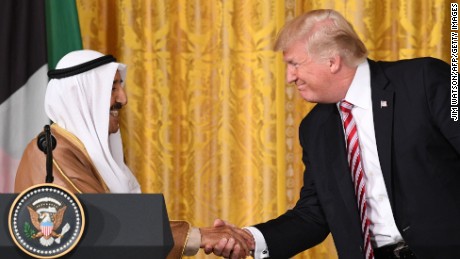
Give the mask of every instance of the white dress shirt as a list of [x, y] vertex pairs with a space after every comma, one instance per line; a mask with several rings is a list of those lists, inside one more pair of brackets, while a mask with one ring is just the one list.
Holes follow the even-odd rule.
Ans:
[[381, 168], [377, 149], [374, 126], [372, 103], [370, 81], [370, 69], [367, 61], [359, 65], [357, 71], [350, 87], [344, 99], [353, 104], [354, 106], [351, 112], [356, 123], [357, 127], [363, 165], [365, 174], [364, 175], [366, 182], [366, 199], [368, 206], [367, 212], [371, 223], [370, 227], [371, 239], [374, 247], [379, 247], [390, 244], [396, 243], [403, 240], [401, 235], [396, 226], [390, 204]]
[[[375, 136], [371, 94], [369, 65], [367, 60], [358, 66], [355, 76], [346, 95], [345, 100], [353, 104], [352, 114], [357, 126], [358, 133], [366, 183], [366, 199], [368, 206], [368, 216], [371, 222], [370, 229], [372, 243], [374, 247], [381, 247], [387, 245], [396, 243], [403, 240], [401, 235], [396, 226], [390, 204], [379, 160]], [[254, 258], [256, 259], [269, 257], [269, 250], [262, 234], [256, 227], [249, 227], [247, 228], [254, 236], [256, 245], [254, 253]], [[336, 105], [340, 112], [339, 104]]]

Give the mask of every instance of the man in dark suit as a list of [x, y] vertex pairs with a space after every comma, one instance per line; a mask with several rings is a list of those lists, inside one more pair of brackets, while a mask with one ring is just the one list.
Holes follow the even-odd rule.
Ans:
[[[367, 50], [349, 23], [338, 13], [332, 10], [317, 10], [302, 15], [294, 19], [283, 28], [276, 43], [276, 49], [282, 51], [287, 67], [287, 81], [296, 85], [301, 96], [308, 101], [318, 103], [314, 109], [305, 117], [300, 126], [300, 142], [303, 149], [303, 161], [305, 165], [304, 182], [299, 201], [293, 209], [273, 220], [247, 228], [253, 235], [256, 241], [254, 258], [287, 258], [321, 243], [331, 232], [340, 258], [350, 259], [365, 258], [460, 258], [460, 123], [451, 118], [450, 66], [444, 62], [433, 58], [422, 58], [392, 62], [377, 62], [367, 59]], [[233, 258], [231, 244], [220, 243], [211, 250], [216, 254]]]

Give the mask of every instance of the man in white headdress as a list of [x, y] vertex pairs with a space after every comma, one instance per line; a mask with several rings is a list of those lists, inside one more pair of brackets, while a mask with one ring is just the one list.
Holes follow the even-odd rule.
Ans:
[[[123, 85], [126, 74], [126, 65], [116, 62], [115, 57], [90, 50], [78, 50], [65, 55], [58, 63], [55, 70], [51, 70], [48, 74], [50, 78], [45, 97], [45, 110], [49, 118], [54, 122], [51, 126], [51, 131], [58, 144], [53, 152], [53, 160], [54, 184], [60, 185], [75, 193], [141, 193], [140, 185], [130, 170], [124, 162], [122, 144], [119, 128], [119, 111], [127, 102], [127, 97]], [[175, 245], [168, 258], [180, 258], [183, 254], [187, 256], [196, 254], [200, 247], [212, 246], [223, 239], [229, 239], [233, 235], [237, 236], [231, 241], [239, 244], [242, 257], [249, 254], [249, 249], [243, 239], [248, 237], [244, 231], [235, 230], [228, 227], [216, 228], [192, 228], [187, 221], [170, 221]], [[20, 192], [36, 184], [44, 183], [46, 168], [44, 161], [45, 154], [39, 150], [36, 137], [26, 147], [17, 172], [15, 186], [15, 191]]]

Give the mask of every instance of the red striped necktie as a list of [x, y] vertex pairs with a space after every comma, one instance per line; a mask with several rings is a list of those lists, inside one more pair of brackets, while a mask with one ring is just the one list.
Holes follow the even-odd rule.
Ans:
[[351, 171], [359, 211], [360, 215], [362, 231], [364, 238], [364, 248], [366, 259], [373, 259], [374, 257], [373, 250], [371, 244], [369, 227], [370, 229], [370, 221], [367, 214], [366, 189], [365, 185], [364, 170], [362, 166], [361, 155], [356, 124], [351, 113], [351, 110], [354, 105], [344, 100], [340, 103], [340, 107], [342, 114], [343, 126], [345, 130], [348, 156], [348, 160]]

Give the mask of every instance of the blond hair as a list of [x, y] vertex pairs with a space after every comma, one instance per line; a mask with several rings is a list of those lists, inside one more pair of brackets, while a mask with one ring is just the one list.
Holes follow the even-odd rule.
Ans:
[[356, 33], [351, 24], [339, 13], [333, 10], [327, 9], [321, 9], [308, 12], [297, 17], [286, 24], [279, 33], [275, 45], [275, 50], [280, 51], [284, 51], [291, 46], [294, 42], [305, 40], [306, 51], [308, 55], [316, 58], [325, 59], [329, 58], [335, 55], [340, 55], [349, 66], [356, 66], [366, 59], [368, 53], [364, 44]]

